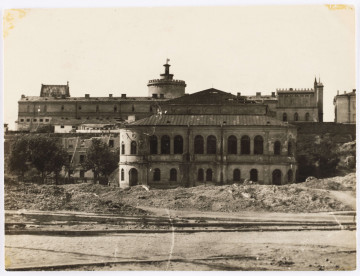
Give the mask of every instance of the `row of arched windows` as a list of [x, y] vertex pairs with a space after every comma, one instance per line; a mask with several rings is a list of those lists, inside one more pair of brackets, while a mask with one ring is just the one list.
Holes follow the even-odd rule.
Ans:
[[[298, 113], [296, 111], [293, 116], [293, 121], [300, 121], [300, 117]], [[310, 121], [310, 114], [307, 112], [305, 115], [305, 121]], [[287, 113], [283, 113], [283, 121], [288, 121], [288, 117]]]
[[[153, 174], [153, 181], [160, 181], [161, 179], [161, 172], [159, 168], [155, 168]], [[173, 181], [177, 181], [177, 170], [175, 168], [171, 168], [173, 169], [170, 169], [170, 179], [168, 180]]]

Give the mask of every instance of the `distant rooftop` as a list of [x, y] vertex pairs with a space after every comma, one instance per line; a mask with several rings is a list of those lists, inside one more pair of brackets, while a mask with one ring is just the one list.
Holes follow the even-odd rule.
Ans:
[[70, 97], [69, 88], [69, 83], [68, 81], [66, 85], [50, 85], [42, 84], [41, 87], [40, 97], [60, 97], [64, 96], [66, 97]]

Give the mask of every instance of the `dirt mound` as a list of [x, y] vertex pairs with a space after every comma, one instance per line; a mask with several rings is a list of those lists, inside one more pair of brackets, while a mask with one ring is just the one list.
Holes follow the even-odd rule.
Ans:
[[101, 195], [105, 194], [110, 191], [108, 187], [94, 184], [66, 185], [61, 186], [49, 185], [25, 184], [17, 183], [17, 185], [12, 183], [9, 185], [5, 185], [5, 209], [10, 210], [16, 210], [21, 209], [50, 211], [57, 210], [65, 210], [102, 213], [112, 213], [128, 215], [142, 215], [147, 213], [145, 211], [120, 202], [115, 196], [109, 199]]
[[351, 191], [355, 192], [356, 190], [356, 175], [355, 173], [351, 173], [344, 176], [339, 176], [330, 178], [322, 179], [314, 179], [307, 182], [296, 184], [297, 185], [302, 187], [306, 187], [314, 189], [322, 189], [326, 190], [343, 191]]

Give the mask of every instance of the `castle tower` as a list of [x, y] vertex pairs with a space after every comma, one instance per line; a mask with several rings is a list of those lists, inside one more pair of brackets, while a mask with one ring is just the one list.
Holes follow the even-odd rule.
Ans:
[[319, 82], [316, 82], [316, 78], [315, 77], [314, 90], [316, 94], [317, 106], [318, 110], [318, 114], [319, 122], [323, 122], [323, 87], [324, 87], [319, 78]]
[[171, 99], [183, 96], [185, 95], [185, 89], [186, 85], [185, 81], [173, 79], [173, 74], [170, 74], [170, 64], [168, 64], [169, 59], [168, 58], [165, 65], [164, 63], [165, 71], [163, 74], [160, 74], [161, 78], [157, 79], [150, 80], [148, 84], [148, 96], [151, 97], [164, 98]]

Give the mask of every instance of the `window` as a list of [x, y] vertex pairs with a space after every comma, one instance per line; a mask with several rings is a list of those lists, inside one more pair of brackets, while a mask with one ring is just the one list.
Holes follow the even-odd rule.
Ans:
[[26, 119], [27, 122], [30, 122], [30, 119]]
[[294, 121], [298, 121], [299, 120], [299, 116], [298, 113], [295, 113], [294, 116]]
[[211, 169], [207, 169], [206, 174], [206, 181], [212, 181], [212, 170]]
[[85, 171], [84, 170], [80, 170], [80, 178], [84, 178], [85, 176]]
[[204, 170], [203, 169], [199, 169], [198, 171], [198, 175], [197, 180], [200, 181], [204, 181]]
[[293, 152], [292, 143], [290, 142], [288, 142], [288, 156], [293, 156]]
[[256, 136], [254, 139], [254, 154], [263, 154], [263, 140], [262, 136]]
[[307, 113], [305, 115], [305, 120], [308, 121], [310, 120], [310, 115], [311, 114]]
[[281, 177], [282, 175], [280, 170], [278, 169], [277, 169], [273, 171], [272, 176], [272, 184], [275, 185], [281, 185]]
[[126, 144], [122, 143], [121, 148], [121, 154], [125, 154], [125, 145]]
[[287, 121], [287, 113], [283, 113], [283, 121]]
[[125, 173], [124, 174], [124, 169], [121, 169], [121, 181], [124, 181], [124, 177]]
[[174, 168], [173, 167], [170, 171], [170, 181], [177, 181], [177, 170]]
[[135, 107], [136, 106], [132, 105], [132, 109], [133, 113], [135, 111]]
[[20, 122], [24, 122], [24, 119], [20, 119]]
[[240, 171], [239, 169], [235, 169], [233, 172], [233, 181], [240, 181], [241, 177]]
[[80, 163], [83, 163], [85, 159], [85, 156], [84, 155], [80, 155]]
[[117, 111], [117, 107], [118, 106], [114, 105], [114, 110], [113, 108], [115, 114]]
[[69, 148], [73, 148], [73, 144], [70, 144], [69, 142], [68, 147]]
[[237, 154], [237, 138], [233, 135], [232, 135], [228, 137], [228, 142], [227, 153], [230, 154]]
[[183, 140], [182, 136], [178, 135], [174, 137], [174, 154], [182, 154], [183, 152]]
[[61, 108], [62, 112], [64, 109], [64, 105], [62, 105]]
[[150, 112], [153, 112], [153, 109], [151, 105], [149, 108]]
[[37, 119], [33, 119], [34, 122], [37, 122]]
[[61, 125], [60, 128], [64, 128], [64, 125]]
[[68, 162], [70, 163], [72, 159], [72, 155], [68, 155]]
[[216, 137], [212, 135], [211, 135], [207, 137], [207, 154], [216, 154]]
[[114, 147], [114, 140], [109, 140], [109, 147], [112, 148]]
[[274, 155], [280, 155], [281, 153], [281, 143], [278, 141], [277, 140], [274, 144]]
[[82, 109], [81, 105], [79, 105], [78, 108], [80, 111]]
[[136, 141], [132, 141], [130, 147], [131, 145], [130, 154], [135, 155], [137, 150], [137, 146]]
[[96, 105], [96, 112], [99, 112], [99, 105]]
[[241, 154], [250, 154], [250, 137], [248, 136], [243, 136], [241, 139]]
[[164, 135], [163, 137], [162, 135], [161, 142], [161, 154], [170, 154], [170, 137], [168, 135]]
[[40, 122], [43, 122], [43, 119], [39, 119]]
[[77, 127], [76, 126], [72, 126], [72, 129], [77, 129]]
[[196, 137], [195, 135], [194, 144], [194, 153], [197, 154], [203, 154], [204, 152], [204, 140], [202, 136], [201, 135], [197, 135]]
[[49, 119], [45, 119], [45, 122], [49, 122]]
[[256, 169], [252, 169], [250, 172], [250, 180], [254, 182], [257, 182], [258, 180], [258, 171]]
[[154, 168], [153, 181], [160, 181], [161, 177], [160, 169], [156, 168], [155, 170]]
[[288, 181], [288, 183], [292, 183], [293, 181], [293, 172], [290, 168], [290, 171], [289, 169], [287, 175]]
[[149, 145], [150, 143], [150, 154], [157, 154], [158, 149], [157, 151], [158, 144], [157, 137], [158, 136], [152, 135], [154, 136], [151, 136], [149, 140], [150, 140], [149, 143], [150, 141]]

